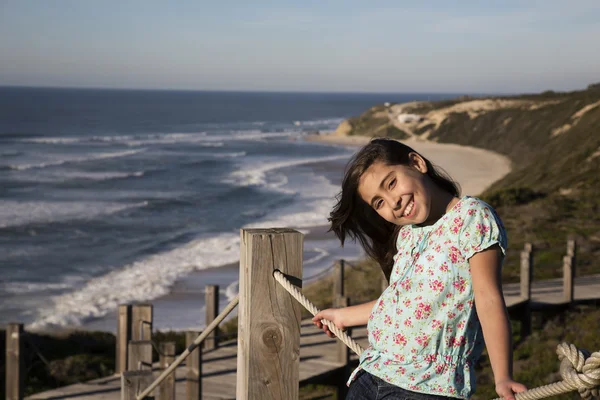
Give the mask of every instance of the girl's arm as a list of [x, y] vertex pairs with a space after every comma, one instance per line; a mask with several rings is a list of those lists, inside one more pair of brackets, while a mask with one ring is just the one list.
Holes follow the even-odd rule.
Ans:
[[348, 327], [363, 325], [367, 324], [371, 311], [377, 300], [373, 300], [373, 301], [354, 306], [351, 306], [343, 308], [331, 308], [321, 311], [314, 316], [312, 320], [314, 324], [325, 332], [328, 336], [332, 337], [336, 336], [330, 332], [327, 326], [321, 323], [321, 319], [325, 319], [333, 322], [336, 327], [343, 330]]
[[501, 250], [497, 244], [487, 249], [472, 256], [469, 260], [477, 313], [482, 327], [486, 346], [494, 375], [497, 394], [508, 400], [514, 400], [514, 394], [526, 390], [525, 386], [512, 380], [512, 346], [511, 327], [502, 291], [501, 280]]

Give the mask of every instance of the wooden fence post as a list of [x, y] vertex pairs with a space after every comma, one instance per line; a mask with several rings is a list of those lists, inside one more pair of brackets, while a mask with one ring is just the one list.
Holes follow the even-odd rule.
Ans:
[[136, 304], [132, 306], [132, 321], [131, 334], [132, 340], [151, 340], [153, 317], [153, 308], [152, 304]]
[[23, 336], [24, 332], [22, 323], [9, 323], [6, 328], [5, 334], [6, 350], [5, 366], [6, 388], [6, 400], [22, 400], [24, 397], [24, 367]]
[[575, 266], [573, 262], [575, 257], [566, 255], [563, 258], [563, 298], [564, 302], [571, 304], [574, 299], [574, 284]]
[[[219, 313], [219, 285], [206, 285], [205, 290], [205, 302], [206, 306], [205, 308], [206, 312], [205, 314], [206, 326], [213, 322]], [[218, 338], [217, 338], [219, 330], [218, 327], [208, 335], [204, 341], [204, 348], [207, 350], [215, 349], [218, 345]]]
[[576, 241], [572, 239], [571, 239], [567, 241], [567, 255], [571, 257], [572, 257], [571, 262], [573, 270], [573, 277], [577, 276], [576, 275], [576, 254], [577, 250]]
[[332, 299], [336, 299], [340, 297], [344, 297], [345, 293], [344, 283], [345, 261], [342, 259], [337, 261], [334, 266], [334, 272], [333, 279], [334, 277], [333, 288]]
[[146, 369], [152, 369], [152, 342], [149, 340], [139, 340], [137, 341], [133, 340], [128, 343], [128, 370], [130, 371]]
[[[153, 382], [153, 375], [151, 370], [147, 370], [145, 371], [124, 371], [121, 375], [121, 400], [136, 400], [137, 396]], [[144, 399], [155, 399], [149, 396]]]
[[116, 373], [119, 374], [127, 370], [128, 360], [127, 362], [128, 344], [131, 339], [131, 305], [122, 304], [118, 306], [117, 323], [116, 352], [116, 361], [115, 365]]
[[[166, 370], [175, 360], [176, 352], [176, 346], [175, 342], [161, 342], [159, 345], [159, 369], [162, 371]], [[159, 386], [159, 396], [160, 400], [175, 400], [175, 371], [167, 377]]]
[[524, 306], [525, 308], [522, 313], [521, 320], [521, 337], [529, 336], [531, 333], [531, 291], [533, 271], [533, 247], [531, 243], [525, 243], [524, 249], [521, 253], [520, 273], [520, 297], [526, 301]]
[[524, 249], [520, 254], [520, 295], [522, 299], [529, 300], [531, 297], [531, 289], [533, 269], [533, 247], [531, 243], [526, 243]]
[[[187, 400], [201, 400], [202, 396], [202, 348], [205, 342], [203, 342], [192, 351], [186, 360], [187, 373], [186, 376], [186, 386]], [[186, 333], [186, 348], [193, 344], [194, 340], [198, 337], [199, 333], [190, 331]]]
[[[337, 387], [337, 399], [345, 399], [347, 394], [348, 388], [346, 385], [346, 381], [350, 375], [350, 362], [351, 350], [341, 340], [337, 340], [338, 352], [338, 362], [344, 365], [346, 367], [343, 370], [342, 375], [339, 379]], [[334, 307], [340, 308], [344, 307], [348, 307], [350, 304], [348, 297], [338, 297], [335, 301]], [[345, 331], [350, 337], [352, 334], [351, 329], [349, 328]]]
[[296, 286], [301, 287], [302, 280], [303, 235], [295, 230], [284, 228], [276, 229], [241, 229], [240, 282], [239, 286], [240, 300], [238, 308], [238, 342], [236, 399], [243, 400], [297, 399], [299, 395], [299, 363], [301, 306], [273, 277], [274, 270], [279, 270]]

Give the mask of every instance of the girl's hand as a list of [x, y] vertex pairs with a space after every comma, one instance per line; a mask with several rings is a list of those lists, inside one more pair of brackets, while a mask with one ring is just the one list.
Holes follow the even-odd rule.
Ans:
[[324, 319], [331, 321], [338, 329], [345, 330], [346, 327], [343, 321], [342, 314], [343, 309], [337, 308], [330, 308], [321, 311], [315, 315], [312, 319], [313, 323], [320, 329], [321, 329], [331, 338], [336, 336], [329, 330], [328, 326], [322, 323], [321, 320]]
[[515, 400], [514, 394], [522, 392], [528, 389], [522, 384], [516, 382], [511, 379], [507, 379], [496, 383], [495, 389], [498, 395], [506, 400]]

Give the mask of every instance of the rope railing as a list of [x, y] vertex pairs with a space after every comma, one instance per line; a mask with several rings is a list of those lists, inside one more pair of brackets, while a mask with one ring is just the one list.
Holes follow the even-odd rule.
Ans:
[[238, 294], [226, 307], [206, 328], [182, 354], [166, 369], [140, 394], [136, 398], [137, 400], [141, 400], [149, 394], [181, 364], [195, 349], [229, 314], [239, 303], [239, 296]]
[[[279, 270], [275, 270], [273, 274], [275, 279], [279, 283], [303, 306], [314, 316], [320, 311], [300, 292], [298, 288], [291, 283]], [[327, 325], [329, 330], [335, 335], [354, 352], [359, 355], [363, 352], [363, 348], [342, 330], [336, 327], [334, 323], [328, 320], [322, 319], [321, 322]]]
[[[516, 400], [536, 400], [577, 390], [583, 399], [587, 400], [600, 395], [600, 352], [590, 353], [584, 350], [579, 350], [573, 345], [562, 343], [557, 348], [557, 353], [561, 362], [560, 371], [563, 381], [535, 388], [516, 394]], [[314, 316], [320, 311], [277, 269], [274, 273], [274, 278], [301, 304]], [[358, 355], [364, 350], [351, 338], [344, 332], [338, 328], [330, 321], [323, 319], [322, 323], [328, 325], [329, 330], [333, 333]]]
[[[557, 352], [560, 362], [560, 372], [562, 381], [535, 388], [516, 394], [516, 400], [536, 400], [577, 390], [584, 400], [600, 397], [600, 352], [595, 352], [591, 354], [585, 350], [579, 350], [573, 344], [562, 343], [557, 348]], [[141, 393], [135, 399], [142, 400], [150, 393], [186, 359], [191, 353], [224, 319], [239, 303], [239, 294], [231, 301], [223, 311], [165, 371], [158, 377]], [[300, 291], [297, 287], [292, 284], [280, 270], [274, 270], [273, 275], [277, 282], [314, 316], [320, 312]], [[354, 352], [359, 355], [363, 352], [363, 348], [343, 331], [335, 326], [333, 322], [323, 319], [322, 323], [327, 325], [329, 330]]]

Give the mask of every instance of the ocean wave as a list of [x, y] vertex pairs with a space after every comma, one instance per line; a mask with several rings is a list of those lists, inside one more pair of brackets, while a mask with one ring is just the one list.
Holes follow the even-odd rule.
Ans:
[[133, 177], [141, 177], [145, 175], [145, 171], [125, 172], [113, 172], [109, 171], [101, 172], [90, 172], [78, 171], [76, 172], [64, 172], [55, 177], [59, 179], [64, 181], [66, 177], [69, 180], [82, 180], [99, 181], [103, 181], [119, 179], [125, 179]]
[[120, 304], [136, 301], [148, 301], [168, 293], [169, 289], [177, 279], [195, 270], [210, 268], [236, 262], [239, 258], [240, 235], [228, 233], [209, 238], [198, 239], [184, 246], [137, 261], [121, 269], [90, 280], [82, 287], [72, 292], [53, 297], [51, 306], [38, 311], [38, 317], [29, 328], [38, 329], [53, 327], [78, 326], [88, 320], [104, 316], [115, 309]]
[[332, 129], [341, 123], [345, 118], [328, 118], [326, 119], [309, 120], [301, 121], [294, 121], [294, 126], [306, 126], [310, 127], [321, 126], [326, 126]]
[[214, 153], [210, 155], [217, 158], [234, 158], [243, 157], [247, 154], [244, 150], [240, 152], [220, 153]]
[[296, 166], [336, 160], [347, 159], [349, 155], [337, 155], [335, 156], [313, 158], [305, 158], [267, 163], [263, 163], [254, 165], [242, 166], [241, 169], [230, 174], [223, 182], [240, 186], [264, 186], [276, 189], [287, 183], [287, 180], [280, 179], [274, 183], [267, 178], [267, 173], [281, 169]]
[[29, 202], [2, 200], [0, 203], [0, 229], [37, 223], [51, 223], [72, 220], [90, 219], [102, 215], [107, 215], [116, 213], [127, 209], [143, 207], [149, 204], [146, 201], [142, 202], [125, 204], [123, 203], [92, 201], [86, 202], [79, 202], [57, 201], [52, 202], [34, 201]]
[[9, 165], [8, 167], [13, 170], [17, 170], [21, 171], [23, 170], [38, 169], [67, 164], [78, 163], [98, 160], [116, 158], [121, 157], [125, 157], [137, 154], [146, 150], [147, 149], [138, 149], [134, 150], [129, 150], [117, 152], [103, 153], [92, 154], [82, 157], [68, 157], [52, 161], [34, 164], [25, 164]]

